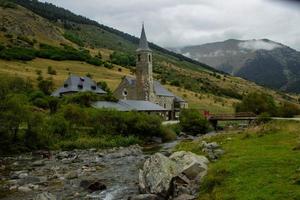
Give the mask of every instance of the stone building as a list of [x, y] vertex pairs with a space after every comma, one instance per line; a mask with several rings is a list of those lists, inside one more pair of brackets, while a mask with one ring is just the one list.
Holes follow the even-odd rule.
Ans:
[[153, 103], [157, 104], [168, 110], [168, 118], [171, 119], [177, 118], [179, 113], [180, 109], [187, 107], [187, 103], [181, 98], [175, 95], [169, 91], [157, 81], [153, 80], [153, 76], [152, 61], [153, 63], [152, 51], [149, 47], [146, 36], [145, 31], [143, 25], [138, 49], [136, 51], [137, 56], [136, 61], [136, 77], [126, 76], [114, 92], [115, 97], [119, 99], [128, 100], [134, 100], [149, 101]]

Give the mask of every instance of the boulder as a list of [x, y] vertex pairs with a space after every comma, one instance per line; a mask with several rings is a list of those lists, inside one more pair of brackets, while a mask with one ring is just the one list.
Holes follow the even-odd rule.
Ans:
[[104, 184], [100, 181], [86, 180], [82, 180], [80, 183], [80, 187], [84, 188], [85, 189], [90, 191], [91, 192], [99, 191], [104, 190], [107, 188], [105, 184]]
[[215, 142], [208, 143], [205, 141], [203, 141], [202, 144], [202, 148], [213, 149], [218, 149], [220, 146]]
[[30, 192], [33, 190], [29, 188], [31, 187], [27, 186], [20, 186], [19, 188], [18, 186], [18, 191], [23, 192], [25, 193]]
[[34, 167], [40, 167], [45, 165], [45, 162], [42, 160], [38, 160], [32, 163], [33, 168]]
[[52, 194], [48, 192], [44, 192], [39, 194], [33, 199], [36, 200], [57, 200], [56, 196], [55, 196]]
[[134, 196], [129, 199], [131, 200], [157, 200], [159, 199], [157, 195], [151, 194], [141, 194]]
[[180, 173], [184, 174], [185, 175], [191, 180], [192, 180], [198, 177], [199, 174], [202, 178], [206, 173], [207, 169], [207, 164], [209, 163], [208, 159], [204, 156], [200, 156], [195, 154], [191, 152], [180, 151], [172, 154], [169, 158], [177, 164], [180, 169]]
[[140, 173], [139, 177], [140, 181], [139, 185], [141, 190], [147, 193], [159, 195], [165, 197], [169, 196], [170, 190], [169, 192], [172, 178], [176, 176], [177, 175], [179, 170], [178, 169], [176, 163], [172, 161], [161, 153], [156, 153], [146, 160], [144, 164], [143, 170], [140, 171]]
[[[159, 153], [154, 154], [145, 161], [143, 168], [139, 173], [139, 187], [141, 193], [154, 194], [161, 198], [165, 199], [178, 197], [182, 195], [194, 195], [199, 188], [199, 182], [203, 176], [207, 173], [207, 165], [209, 162], [206, 157], [197, 155], [190, 152], [180, 151], [172, 154], [169, 158]], [[189, 196], [192, 200], [194, 196]], [[184, 199], [184, 196], [180, 199]]]
[[194, 200], [197, 198], [195, 196], [186, 194], [182, 194], [184, 195], [181, 195], [173, 199], [174, 200]]

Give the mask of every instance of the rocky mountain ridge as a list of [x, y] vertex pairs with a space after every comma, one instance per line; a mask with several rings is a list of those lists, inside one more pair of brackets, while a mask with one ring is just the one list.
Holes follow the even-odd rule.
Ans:
[[289, 92], [295, 92], [299, 93], [300, 89], [299, 85], [300, 81], [300, 52], [297, 51], [287, 46], [267, 39], [251, 40], [239, 40], [231, 39], [223, 42], [219, 42], [181, 48], [178, 51], [184, 55], [196, 60], [203, 62], [221, 71], [250, 80], [262, 85]]

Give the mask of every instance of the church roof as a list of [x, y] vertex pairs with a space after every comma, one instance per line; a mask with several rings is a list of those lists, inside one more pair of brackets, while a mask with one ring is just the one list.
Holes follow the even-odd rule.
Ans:
[[[154, 81], [153, 87], [154, 85], [154, 91], [157, 96], [164, 96], [171, 97], [175, 97], [175, 101], [180, 102], [184, 102], [184, 100], [180, 97], [177, 96], [168, 90], [162, 85], [161, 84], [159, 81]], [[135, 87], [136, 85], [136, 79], [132, 77], [126, 76], [125, 79], [128, 83], [130, 86]]]
[[65, 93], [85, 92], [89, 91], [98, 94], [105, 94], [107, 93], [103, 90], [98, 86], [97, 86], [96, 82], [86, 76], [82, 77], [75, 75], [70, 75], [66, 81], [65, 80], [64, 85], [51, 94], [51, 96], [56, 96], [58, 97]]
[[137, 50], [138, 51], [144, 50], [151, 51], [151, 49], [149, 47], [146, 35], [145, 33], [144, 24], [142, 26], [141, 38], [140, 36], [139, 46]]
[[92, 107], [99, 108], [114, 109], [120, 111], [166, 111], [168, 110], [154, 103], [148, 101], [136, 100], [119, 100], [118, 102], [100, 101], [96, 102]]

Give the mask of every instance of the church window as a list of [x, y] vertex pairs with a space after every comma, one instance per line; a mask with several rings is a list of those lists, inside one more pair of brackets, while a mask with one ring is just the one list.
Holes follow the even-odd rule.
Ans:
[[147, 56], [149, 57], [149, 62], [151, 62], [151, 55]]
[[123, 95], [125, 98], [128, 94], [127, 90], [125, 88], [123, 91]]
[[141, 56], [142, 55], [138, 54], [138, 61], [141, 61]]
[[165, 102], [164, 104], [164, 108], [167, 108], [167, 106]]

